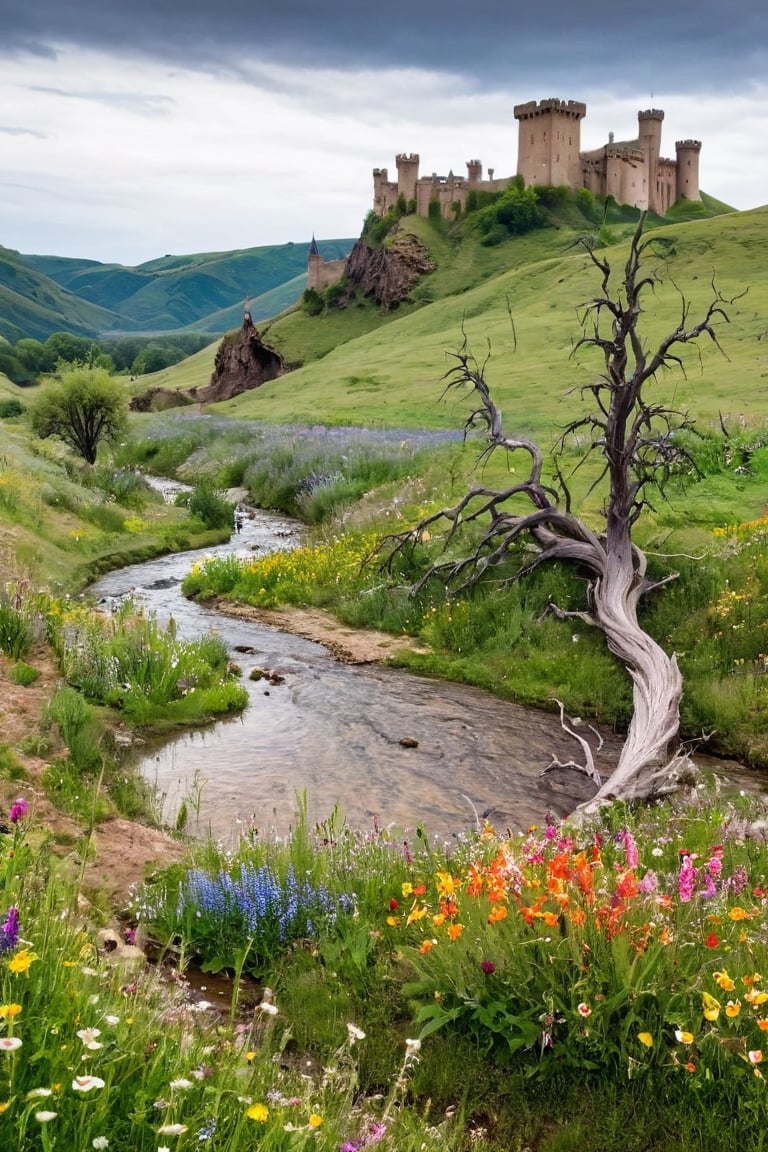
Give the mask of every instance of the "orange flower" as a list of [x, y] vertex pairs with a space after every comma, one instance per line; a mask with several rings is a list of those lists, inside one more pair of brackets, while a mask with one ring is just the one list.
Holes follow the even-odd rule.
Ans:
[[728, 915], [731, 920], [735, 922], [751, 919], [751, 914], [743, 908], [739, 906], [735, 906], [729, 910]]
[[582, 926], [586, 921], [586, 914], [583, 909], [576, 907], [571, 911], [571, 921], [576, 926]]
[[637, 896], [638, 892], [638, 883], [634, 872], [630, 870], [626, 872], [621, 876], [616, 889], [619, 896], [625, 900], [631, 899]]
[[559, 922], [559, 916], [556, 912], [547, 911], [540, 914], [541, 918], [548, 927], [556, 927]]
[[503, 920], [508, 916], [508, 910], [505, 905], [497, 904], [490, 911], [487, 918], [487, 922], [490, 924], [494, 924]]
[[423, 955], [428, 953], [434, 947], [435, 941], [431, 939], [425, 939], [422, 943], [419, 948], [419, 952]]
[[759, 1029], [763, 1031], [768, 1031], [768, 1019], [764, 1018], [759, 1018], [756, 1022]]
[[455, 923], [448, 926], [447, 933], [452, 942], [459, 938], [463, 931], [463, 924]]

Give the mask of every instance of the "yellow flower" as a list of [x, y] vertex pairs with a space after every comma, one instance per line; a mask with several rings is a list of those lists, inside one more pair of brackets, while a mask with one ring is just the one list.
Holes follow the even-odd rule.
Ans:
[[322, 1117], [318, 1113], [314, 1113], [310, 1115], [308, 1122], [311, 1128], [317, 1128], [322, 1125], [323, 1121]]
[[679, 1029], [675, 1031], [675, 1037], [678, 1042], [688, 1045], [693, 1043], [695, 1038], [693, 1033]]
[[415, 906], [409, 914], [406, 921], [406, 926], [426, 916], [428, 911], [427, 907], [423, 906]]
[[442, 896], [449, 896], [454, 894], [457, 889], [458, 880], [445, 871], [439, 871], [436, 878], [437, 880], [436, 885], [438, 893]]
[[28, 975], [29, 969], [34, 961], [40, 959], [37, 955], [29, 952], [29, 949], [21, 949], [8, 964], [8, 968], [11, 973]]
[[22, 1010], [22, 1006], [15, 1003], [10, 1004], [0, 1005], [0, 1018], [6, 1019], [14, 1019]]
[[735, 983], [729, 976], [726, 970], [713, 973], [713, 978], [721, 989], [725, 991], [731, 991], [735, 990]]
[[751, 918], [750, 914], [743, 908], [739, 906], [736, 906], [729, 910], [728, 915], [733, 922], [747, 920]]
[[253, 1061], [256, 1056], [256, 1051], [248, 1051], [245, 1055], [245, 1059], [249, 1062]]
[[740, 1000], [733, 1001], [729, 1000], [725, 1007], [726, 1016], [730, 1018], [734, 1018], [738, 1016], [741, 1010], [741, 1004]]
[[258, 1122], [264, 1122], [268, 1119], [269, 1113], [268, 1107], [262, 1103], [255, 1103], [248, 1108], [246, 1112], [247, 1117]]
[[768, 1002], [768, 993], [760, 991], [751, 990], [745, 994], [744, 999], [753, 1006], [760, 1006]]
[[4, 1113], [10, 1106], [10, 1101], [0, 1103], [0, 1114]]
[[648, 1032], [639, 1032], [637, 1038], [645, 1047], [650, 1048], [654, 1045], [654, 1039], [652, 1034]]
[[720, 1010], [720, 1002], [707, 993], [702, 993], [703, 1013], [706, 1019], [713, 1022], [717, 1020]]

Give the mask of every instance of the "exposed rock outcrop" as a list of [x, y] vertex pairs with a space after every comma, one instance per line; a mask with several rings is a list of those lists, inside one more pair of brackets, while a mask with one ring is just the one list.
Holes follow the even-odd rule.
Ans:
[[421, 276], [434, 271], [435, 266], [427, 249], [417, 237], [409, 233], [400, 231], [395, 234], [387, 248], [373, 249], [361, 237], [356, 243], [347, 259], [346, 278], [349, 286], [360, 290], [366, 295], [373, 296], [384, 312], [388, 311], [407, 299]]
[[280, 353], [264, 342], [251, 320], [250, 313], [246, 311], [242, 327], [239, 332], [225, 336], [216, 354], [211, 382], [207, 386], [192, 388], [188, 394], [194, 401], [201, 403], [213, 403], [226, 400], [257, 387], [284, 374], [288, 370]]
[[181, 390], [173, 390], [160, 387], [153, 387], [144, 392], [133, 397], [129, 403], [130, 410], [140, 412], [151, 412], [164, 411], [171, 408], [191, 405], [192, 401], [188, 394]]

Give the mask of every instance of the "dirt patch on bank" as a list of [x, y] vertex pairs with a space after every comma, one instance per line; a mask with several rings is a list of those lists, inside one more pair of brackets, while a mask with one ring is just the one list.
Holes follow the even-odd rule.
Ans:
[[7, 767], [0, 781], [0, 821], [15, 799], [23, 797], [28, 803], [33, 824], [51, 837], [57, 854], [64, 864], [83, 874], [84, 895], [104, 894], [116, 907], [124, 905], [132, 887], [139, 884], [153, 867], [162, 867], [180, 859], [184, 852], [184, 844], [159, 829], [117, 816], [101, 821], [90, 834], [82, 823], [57, 809], [49, 798], [43, 783], [43, 774], [58, 757], [66, 757], [66, 751], [55, 729], [45, 723], [45, 708], [61, 679], [50, 651], [41, 646], [24, 659], [39, 672], [38, 680], [25, 688], [9, 679], [13, 661], [0, 655], [0, 748], [11, 754], [17, 767], [11, 772]]
[[342, 662], [352, 664], [381, 663], [402, 651], [427, 651], [411, 637], [394, 635], [373, 630], [359, 630], [341, 623], [331, 614], [321, 609], [286, 608], [264, 609], [249, 605], [236, 604], [224, 599], [217, 599], [214, 603], [217, 610], [227, 616], [264, 623], [282, 631], [318, 642], [328, 649]]

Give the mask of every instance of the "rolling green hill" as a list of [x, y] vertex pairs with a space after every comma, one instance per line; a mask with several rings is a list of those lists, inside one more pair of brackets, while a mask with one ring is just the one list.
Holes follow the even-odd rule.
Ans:
[[25, 336], [43, 340], [54, 332], [65, 330], [75, 335], [88, 336], [117, 327], [121, 319], [113, 312], [72, 293], [44, 273], [32, 268], [16, 252], [0, 247], [0, 334], [13, 342]]
[[[246, 296], [259, 306], [252, 312], [258, 320], [273, 314], [298, 299], [304, 287], [309, 243], [289, 243], [241, 250], [176, 256], [168, 255], [133, 268], [62, 257], [12, 254], [16, 263], [55, 282], [62, 288], [110, 314], [111, 323], [90, 329], [93, 335], [108, 328], [130, 332], [167, 332], [183, 328], [221, 333], [236, 323]], [[318, 241], [318, 248], [326, 260], [344, 257], [355, 242], [351, 239]]]
[[[268, 341], [278, 347], [289, 362], [304, 362], [300, 369], [216, 408], [232, 416], [270, 421], [399, 426], [454, 427], [462, 419], [454, 401], [440, 403], [441, 379], [464, 333], [481, 360], [491, 350], [488, 377], [509, 426], [543, 435], [564, 423], [578, 397], [564, 404], [566, 391], [587, 385], [600, 368], [593, 357], [571, 356], [580, 333], [578, 308], [600, 289], [596, 272], [574, 241], [578, 233], [572, 228], [550, 229], [485, 250], [466, 241], [453, 245], [442, 230], [424, 219], [409, 217], [403, 225], [417, 230], [437, 259], [437, 272], [424, 278], [415, 294], [439, 296], [431, 305], [409, 304], [385, 317], [363, 301], [313, 318], [296, 308], [263, 328]], [[713, 275], [725, 297], [748, 291], [727, 309], [731, 322], [718, 325], [724, 355], [710, 342], [686, 349], [685, 372], [672, 382], [674, 405], [689, 408], [701, 420], [717, 422], [720, 413], [749, 421], [764, 421], [768, 386], [768, 212], [768, 208], [664, 225], [656, 234], [670, 241], [674, 255], [662, 272], [665, 282], [649, 300], [645, 336], [652, 341], [676, 326], [681, 314], [683, 291], [696, 319], [709, 302]], [[169, 387], [208, 383], [215, 350], [214, 344], [191, 360], [141, 381]], [[629, 224], [619, 242], [600, 251], [620, 275]], [[453, 294], [443, 295], [451, 282], [457, 287]]]

